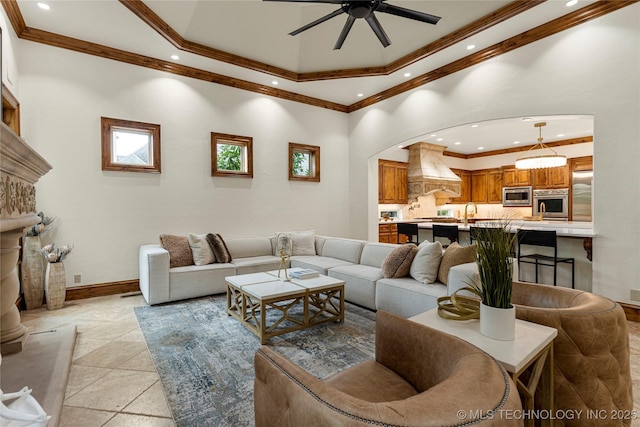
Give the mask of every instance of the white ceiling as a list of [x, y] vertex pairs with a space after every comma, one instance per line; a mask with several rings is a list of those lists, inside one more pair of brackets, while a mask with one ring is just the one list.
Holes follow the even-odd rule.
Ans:
[[[338, 9], [339, 5], [279, 2], [264, 2], [260, 0], [142, 0], [184, 39], [298, 73], [380, 66], [386, 65], [509, 3], [509, 0], [491, 0], [451, 1], [387, 0], [391, 4], [443, 17], [436, 26], [381, 13], [375, 13], [393, 44], [384, 49], [364, 20], [357, 20], [342, 49], [334, 52], [333, 47], [346, 19], [345, 13], [296, 36], [288, 36], [289, 32]], [[477, 51], [573, 11], [595, 0], [581, 0], [576, 6], [567, 7], [564, 0], [549, 0], [461, 42], [386, 76], [348, 78], [307, 82], [296, 82], [179, 50], [116, 0], [17, 0], [18, 5], [27, 26], [167, 61], [174, 53], [180, 56], [179, 63], [205, 70], [269, 86], [277, 79], [278, 88], [350, 106], [362, 99], [358, 94], [368, 97], [406, 81], [405, 72], [415, 77], [469, 55], [468, 44], [475, 44]], [[527, 130], [522, 130], [521, 117], [511, 121], [502, 120], [476, 128], [470, 134], [443, 132], [447, 138], [459, 140], [462, 144], [456, 146], [446, 143], [451, 151], [469, 154], [477, 151], [478, 143], [488, 150], [504, 148], [518, 138], [524, 144], [534, 142], [537, 134], [531, 123], [525, 123]], [[592, 120], [568, 120], [564, 118], [543, 131], [546, 141], [552, 141], [555, 134], [564, 133], [567, 137], [592, 135], [593, 129]], [[38, 8], [38, 1], [49, 3], [49, 11]], [[506, 123], [512, 123], [513, 131], [506, 131]], [[554, 130], [556, 124], [565, 126]], [[497, 125], [501, 130], [496, 137]]]

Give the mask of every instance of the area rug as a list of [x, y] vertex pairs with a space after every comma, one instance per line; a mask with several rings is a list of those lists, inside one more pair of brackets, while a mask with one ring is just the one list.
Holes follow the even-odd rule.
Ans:
[[[136, 307], [135, 312], [163, 386], [177, 427], [208, 426], [226, 426], [241, 427], [254, 425], [253, 393], [253, 357], [260, 345], [259, 340], [236, 319], [226, 314], [226, 295], [217, 296], [157, 306]], [[374, 341], [375, 313], [346, 302], [345, 323], [330, 322], [301, 331], [293, 332], [269, 339], [267, 345], [319, 378], [323, 378], [374, 357]]]

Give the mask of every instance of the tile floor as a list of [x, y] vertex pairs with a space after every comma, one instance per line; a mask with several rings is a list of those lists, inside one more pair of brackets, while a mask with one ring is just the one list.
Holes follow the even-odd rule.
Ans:
[[[22, 323], [33, 331], [39, 331], [67, 325], [77, 325], [78, 334], [60, 423], [60, 427], [116, 427], [120, 426], [135, 427], [165, 427], [175, 426], [170, 414], [158, 375], [152, 362], [132, 307], [146, 304], [141, 295], [129, 296], [114, 295], [67, 302], [64, 308], [50, 312], [46, 308], [21, 312]], [[631, 372], [633, 381], [635, 410], [640, 418], [640, 323], [629, 322], [631, 361]], [[640, 427], [640, 420], [633, 420], [632, 427]]]

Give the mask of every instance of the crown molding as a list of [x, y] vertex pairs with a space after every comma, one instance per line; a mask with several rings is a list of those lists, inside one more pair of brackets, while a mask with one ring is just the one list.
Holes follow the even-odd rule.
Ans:
[[[465, 154], [449, 151], [444, 151], [442, 155], [464, 159], [469, 159], [492, 156], [504, 154], [516, 153], [530, 150], [530, 149], [536, 145], [527, 145], [525, 146], [521, 146], [504, 149], [493, 150], [489, 151], [484, 151], [480, 153]], [[551, 142], [545, 142], [545, 146], [550, 147], [556, 147], [593, 142], [593, 136], [584, 136], [575, 138]]]
[[388, 75], [440, 51], [493, 26], [499, 24], [548, 0], [520, 0], [512, 2], [493, 12], [482, 17], [439, 39], [384, 66], [333, 70], [314, 72], [298, 73], [190, 41], [185, 39], [141, 0], [118, 0], [122, 4], [174, 46], [183, 51], [199, 55], [223, 62], [265, 73], [296, 82], [306, 82], [324, 80], [378, 76]]
[[[16, 0], [0, 0], [14, 30], [19, 38], [61, 48], [175, 74], [301, 103], [345, 113], [350, 113], [377, 103], [403, 93], [508, 52], [633, 4], [640, 0], [601, 0], [566, 15], [493, 45], [480, 51], [433, 70], [350, 105], [346, 105], [223, 75], [204, 70], [154, 58], [29, 27], [25, 23]], [[160, 22], [155, 22], [156, 26], [168, 34], [172, 31], [168, 26], [163, 28]], [[138, 0], [133, 0], [132, 4], [143, 3]], [[342, 78], [336, 74], [333, 78]]]

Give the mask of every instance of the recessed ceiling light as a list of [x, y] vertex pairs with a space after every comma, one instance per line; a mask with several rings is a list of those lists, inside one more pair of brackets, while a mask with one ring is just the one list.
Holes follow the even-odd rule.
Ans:
[[363, 97], [363, 93], [358, 93], [357, 96], [359, 97]]
[[513, 141], [513, 144], [520, 144], [520, 141]]
[[274, 80], [273, 82], [272, 80], [272, 85], [277, 86], [278, 85], [278, 81]]
[[478, 150], [484, 150], [484, 148], [485, 147], [482, 146], [478, 147]]
[[172, 56], [171, 54], [171, 59], [175, 60], [179, 60], [181, 58], [178, 55], [174, 54]]
[[526, 118], [522, 118], [522, 121], [532, 121], [533, 119], [529, 117], [524, 117]]
[[411, 75], [411, 73], [407, 72], [408, 73], [404, 73], [404, 77], [410, 77]]
[[37, 5], [40, 9], [46, 10], [50, 10], [50, 6], [47, 4], [42, 2], [38, 2]]
[[570, 0], [564, 4], [566, 5], [564, 6], [570, 7], [576, 5], [578, 2], [578, 0]]
[[475, 44], [471, 44], [466, 47], [467, 50], [471, 50], [475, 49], [476, 45]]
[[480, 126], [477, 124], [472, 124], [471, 126], [472, 128], [476, 128]]
[[443, 141], [443, 138], [437, 138], [437, 141]]
[[455, 144], [453, 145], [461, 145], [461, 142], [457, 141], [453, 143]]
[[430, 137], [434, 137], [438, 135], [435, 133], [434, 133], [430, 135]]
[[398, 148], [403, 148], [403, 145], [398, 145]]
[[564, 137], [565, 135], [561, 133], [556, 135], [558, 136], [556, 137]]

